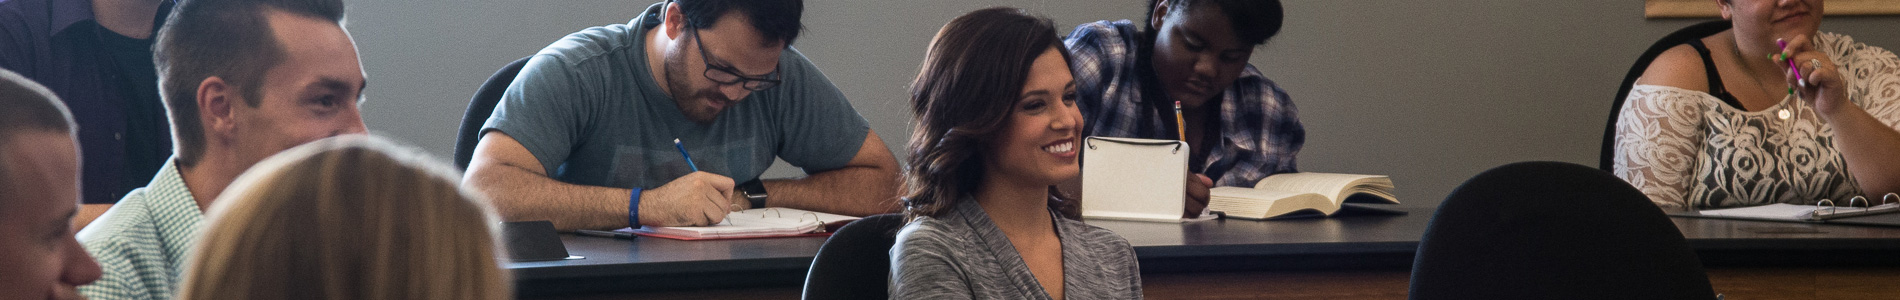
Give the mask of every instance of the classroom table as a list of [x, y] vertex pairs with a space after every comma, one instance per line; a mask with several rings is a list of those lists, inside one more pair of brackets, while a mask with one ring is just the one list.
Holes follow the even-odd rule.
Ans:
[[[1149, 298], [1404, 299], [1415, 249], [1431, 217], [1431, 207], [1397, 207], [1408, 214], [1397, 216], [1359, 216], [1266, 221], [1219, 220], [1178, 224], [1099, 220], [1086, 222], [1120, 233], [1134, 246], [1143, 271], [1144, 289]], [[825, 239], [820, 237], [695, 241], [683, 241], [646, 237], [627, 240], [567, 235], [560, 237], [571, 253], [585, 259], [510, 263], [521, 297], [553, 299], [796, 298], [808, 265]], [[1685, 218], [1671, 218], [1706, 265], [1717, 291], [1735, 299], [1831, 299], [1900, 297], [1900, 235], [1900, 228]]]

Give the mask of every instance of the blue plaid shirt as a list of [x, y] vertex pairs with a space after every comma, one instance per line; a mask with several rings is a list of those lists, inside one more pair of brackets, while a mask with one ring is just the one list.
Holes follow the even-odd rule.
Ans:
[[[1078, 105], [1086, 120], [1083, 135], [1161, 139], [1173, 139], [1177, 136], [1161, 122], [1172, 122], [1172, 111], [1161, 115], [1151, 103], [1168, 99], [1144, 99], [1144, 84], [1153, 81], [1140, 46], [1142, 35], [1131, 21], [1095, 21], [1080, 25], [1064, 41], [1072, 54], [1072, 67], [1079, 96]], [[1285, 91], [1264, 76], [1252, 65], [1248, 65], [1233, 84], [1224, 91], [1219, 102], [1219, 141], [1211, 147], [1203, 163], [1191, 167], [1215, 180], [1218, 186], [1251, 186], [1271, 174], [1296, 172], [1295, 158], [1304, 141], [1304, 130], [1297, 117], [1297, 111]], [[1151, 92], [1157, 98], [1165, 98], [1165, 93]]]

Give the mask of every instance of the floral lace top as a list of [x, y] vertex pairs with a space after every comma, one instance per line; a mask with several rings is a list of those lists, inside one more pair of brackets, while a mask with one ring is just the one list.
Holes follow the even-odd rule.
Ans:
[[[1662, 209], [1673, 210], [1748, 206], [1775, 203], [1812, 204], [1821, 199], [1842, 199], [1863, 194], [1834, 145], [1833, 129], [1815, 114], [1810, 104], [1790, 96], [1766, 110], [1751, 112], [1734, 107], [1705, 92], [1655, 85], [1637, 85], [1631, 90], [1617, 120], [1613, 172], [1643, 192]], [[1890, 127], [1900, 128], [1900, 59], [1888, 50], [1855, 42], [1846, 35], [1820, 33], [1813, 41], [1838, 67], [1845, 80], [1850, 101]]]

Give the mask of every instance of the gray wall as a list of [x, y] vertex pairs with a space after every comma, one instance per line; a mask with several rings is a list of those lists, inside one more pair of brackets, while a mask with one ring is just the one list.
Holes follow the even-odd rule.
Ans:
[[[1288, 22], [1282, 34], [1256, 53], [1251, 61], [1290, 92], [1309, 134], [1299, 162], [1303, 171], [1390, 174], [1407, 206], [1434, 205], [1466, 178], [1491, 167], [1515, 161], [1554, 160], [1595, 166], [1602, 131], [1617, 84], [1638, 53], [1663, 34], [1702, 20], [1645, 20], [1640, 1], [1504, 1], [1288, 0]], [[376, 132], [413, 143], [444, 157], [452, 153], [456, 130], [467, 101], [480, 83], [500, 65], [534, 52], [563, 35], [590, 26], [628, 21], [649, 2], [588, 0], [411, 0], [358, 0], [351, 2], [348, 29], [354, 34], [372, 85], [364, 108], [367, 124]], [[1141, 19], [1143, 0], [930, 1], [814, 0], [807, 3], [805, 36], [796, 45], [833, 79], [900, 157], [910, 128], [906, 104], [906, 83], [914, 76], [929, 39], [943, 23], [964, 12], [994, 5], [1018, 6], [1050, 16], [1063, 28], [1100, 19]], [[1829, 17], [1822, 30], [1848, 34], [1863, 42], [1892, 49], [1900, 46], [1896, 17]], [[797, 176], [800, 172], [782, 165], [767, 173], [772, 177]]]

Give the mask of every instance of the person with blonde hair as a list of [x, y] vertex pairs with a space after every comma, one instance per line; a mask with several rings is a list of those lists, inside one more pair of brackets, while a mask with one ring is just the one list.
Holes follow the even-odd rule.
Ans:
[[209, 211], [209, 220], [183, 279], [179, 299], [511, 299], [511, 284], [499, 261], [505, 252], [497, 246], [497, 218], [482, 196], [459, 188], [454, 171], [422, 153], [372, 136], [346, 136], [316, 141], [269, 158], [239, 177]]

